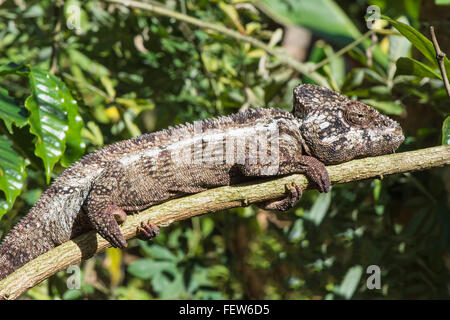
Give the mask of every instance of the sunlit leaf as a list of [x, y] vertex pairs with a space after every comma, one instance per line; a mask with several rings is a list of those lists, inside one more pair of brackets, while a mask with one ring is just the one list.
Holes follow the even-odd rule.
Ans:
[[329, 206], [331, 202], [331, 197], [332, 192], [327, 192], [329, 193], [321, 193], [314, 203], [310, 211], [306, 214], [305, 214], [304, 218], [312, 222], [317, 226], [320, 225], [326, 214], [328, 210]]
[[22, 64], [17, 64], [13, 62], [12, 62], [5, 65], [0, 66], [0, 75], [4, 75], [13, 73], [20, 74], [27, 73], [29, 69]]
[[334, 288], [333, 292], [342, 296], [346, 299], [350, 299], [353, 295], [355, 291], [356, 290], [360, 280], [363, 272], [363, 268], [361, 266], [357, 265], [349, 269], [340, 285]]
[[[330, 42], [341, 45], [345, 45], [362, 36], [362, 34], [343, 9], [333, 0], [317, 0], [313, 1], [305, 0], [286, 0], [282, 1], [276, 0], [258, 0], [256, 3], [266, 14], [281, 24], [286, 25], [296, 25], [308, 28], [321, 37]], [[385, 66], [388, 61], [387, 56], [377, 46], [374, 51], [374, 59]], [[362, 46], [366, 48], [371, 45], [370, 40], [366, 39], [362, 42]]]
[[[43, 160], [45, 168], [47, 183], [50, 181], [51, 174], [53, 167], [62, 156], [66, 148], [66, 141], [71, 130], [78, 131], [81, 135], [81, 129], [79, 125], [81, 120], [77, 112], [77, 106], [70, 93], [63, 83], [57, 78], [37, 68], [32, 67], [30, 71], [29, 76], [30, 87], [32, 94], [26, 99], [25, 106], [30, 113], [28, 120], [30, 127], [30, 132], [37, 137], [34, 139], [35, 147], [35, 154]], [[78, 150], [82, 146], [78, 139], [74, 145]], [[71, 138], [74, 139], [78, 134], [74, 132]], [[75, 123], [77, 128], [69, 127]], [[71, 145], [75, 141], [69, 141]]]
[[0, 189], [4, 194], [7, 200], [1, 202], [0, 211], [0, 219], [12, 206], [16, 198], [22, 191], [27, 174], [26, 169], [28, 162], [19, 155], [12, 147], [12, 143], [6, 136], [2, 135], [0, 137]]
[[[404, 23], [397, 21], [391, 19], [387, 17], [383, 17], [387, 20], [403, 35], [427, 58], [429, 62], [433, 64], [436, 68], [438, 67], [436, 59], [436, 52], [434, 48], [433, 43], [418, 31], [412, 27]], [[447, 74], [450, 74], [450, 62], [448, 58], [444, 57], [444, 63], [446, 70]]]
[[396, 75], [414, 75], [422, 78], [425, 77], [433, 78], [442, 79], [441, 75], [428, 66], [417, 60], [410, 58], [402, 57], [397, 60], [396, 66], [397, 64], [397, 70]]
[[218, 5], [221, 10], [225, 13], [228, 18], [241, 33], [245, 33], [245, 28], [243, 27], [239, 17], [239, 15], [237, 11], [234, 6], [231, 5], [221, 1]]
[[8, 131], [13, 135], [12, 124], [20, 128], [27, 124], [27, 117], [26, 110], [18, 105], [14, 98], [10, 97], [7, 91], [1, 88], [0, 89], [0, 119], [4, 119], [3, 120]]

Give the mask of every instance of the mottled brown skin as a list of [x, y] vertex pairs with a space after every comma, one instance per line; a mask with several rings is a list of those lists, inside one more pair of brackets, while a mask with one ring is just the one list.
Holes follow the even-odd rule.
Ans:
[[[0, 278], [4, 277], [40, 254], [93, 228], [114, 247], [125, 248], [127, 244], [118, 226], [125, 220], [128, 214], [183, 195], [197, 193], [211, 188], [238, 183], [261, 177], [279, 176], [294, 173], [304, 173], [315, 183], [321, 192], [328, 192], [331, 184], [324, 165], [344, 162], [352, 159], [383, 154], [395, 151], [404, 139], [400, 126], [394, 121], [363, 104], [349, 99], [333, 91], [315, 85], [300, 85], [294, 89], [294, 108], [292, 113], [276, 109], [254, 109], [244, 112], [176, 127], [116, 143], [84, 157], [65, 171], [58, 177], [30, 211], [10, 232], [0, 247]], [[277, 210], [286, 210], [294, 206], [301, 197], [302, 189], [292, 184], [284, 198], [258, 204], [263, 208]], [[246, 156], [242, 158], [241, 150], [245, 150], [245, 156], [264, 149], [264, 144], [255, 141], [256, 136], [267, 134], [274, 138], [267, 143], [268, 153], [277, 162], [271, 162]], [[149, 239], [158, 234], [158, 228], [150, 224], [140, 227], [140, 238]], [[243, 143], [244, 149], [238, 149], [239, 143]]]

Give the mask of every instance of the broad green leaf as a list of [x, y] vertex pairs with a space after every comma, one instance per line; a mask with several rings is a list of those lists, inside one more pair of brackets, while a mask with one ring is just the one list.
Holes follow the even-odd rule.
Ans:
[[[25, 107], [29, 110], [30, 114], [28, 121], [30, 128], [30, 132], [36, 136], [34, 141], [35, 145], [35, 154], [43, 160], [45, 168], [47, 183], [49, 183], [53, 166], [62, 157], [66, 147], [66, 141], [69, 136], [73, 140], [69, 142], [69, 146], [81, 147], [77, 138], [81, 133], [79, 126], [81, 119], [77, 112], [77, 106], [70, 93], [63, 83], [58, 78], [34, 67], [30, 69], [29, 78], [30, 87], [32, 94], [25, 100]], [[66, 157], [65, 164], [70, 161]]]
[[[404, 36], [434, 65], [437, 69], [438, 65], [436, 59], [436, 52], [433, 45], [431, 41], [414, 28], [408, 25], [398, 21], [396, 21], [384, 16], [384, 18], [388, 21]], [[447, 74], [450, 74], [450, 61], [445, 56], [444, 63]]]
[[450, 5], [450, 0], [435, 0], [435, 4], [438, 5]]
[[141, 279], [151, 279], [154, 275], [154, 274], [158, 272], [156, 269], [153, 269], [154, 263], [153, 259], [140, 259], [130, 264], [127, 270], [131, 274]]
[[414, 75], [422, 78], [423, 77], [442, 79], [441, 75], [428, 66], [417, 60], [410, 58], [402, 57], [397, 60], [397, 68], [396, 75]]
[[401, 105], [394, 102], [388, 101], [380, 101], [373, 99], [363, 99], [360, 101], [375, 108], [383, 112], [383, 113], [395, 115], [399, 115], [403, 113], [403, 108]]
[[183, 275], [180, 273], [176, 273], [173, 277], [169, 278], [166, 274], [162, 273], [158, 273], [153, 277], [152, 281], [152, 289], [159, 293], [161, 298], [164, 299], [174, 298], [179, 296], [185, 292], [185, 287], [183, 279]]
[[443, 123], [442, 130], [442, 145], [450, 145], [450, 116], [447, 116]]
[[61, 164], [66, 167], [79, 159], [84, 153], [86, 145], [82, 138], [82, 130], [84, 126], [83, 120], [78, 112], [78, 108], [77, 101], [73, 99], [69, 90], [65, 85], [60, 79], [55, 77], [55, 82], [57, 83], [58, 87], [62, 93], [69, 100], [65, 100], [64, 108], [67, 112], [67, 116], [69, 127], [67, 134], [66, 143], [66, 150], [61, 159]]
[[[362, 35], [357, 28], [342, 9], [332, 0], [301, 1], [295, 0], [287, 0], [283, 1], [273, 0], [259, 0], [257, 3], [268, 15], [285, 25], [292, 24], [300, 25], [309, 28], [322, 35], [328, 37], [333, 36], [338, 43], [342, 44], [346, 43], [349, 39], [355, 39]], [[347, 37], [347, 41], [343, 40]]]
[[62, 297], [63, 300], [74, 300], [82, 298], [82, 294], [81, 290], [75, 289], [70, 289], [65, 292], [64, 293]]
[[319, 195], [319, 196], [314, 203], [310, 211], [306, 214], [305, 214], [304, 218], [312, 222], [317, 226], [320, 225], [328, 210], [329, 206], [331, 202], [331, 195], [332, 191], [327, 193], [323, 193]]
[[152, 259], [140, 259], [130, 264], [128, 268], [128, 272], [133, 275], [142, 279], [152, 279], [156, 275], [165, 271], [171, 274], [177, 273], [176, 265], [174, 263], [166, 261], [156, 261]]
[[0, 88], [0, 118], [3, 119], [9, 133], [13, 134], [12, 125], [13, 124], [20, 128], [27, 124], [27, 119], [26, 110], [22, 108], [16, 103], [15, 99], [9, 96], [7, 90]]
[[[400, 57], [404, 57], [409, 56], [411, 48], [411, 44], [412, 45], [410, 41], [404, 37], [398, 36], [397, 34], [393, 35], [392, 34], [388, 36], [389, 44], [389, 56], [392, 61], [397, 61]], [[407, 18], [403, 16], [397, 19], [399, 20], [397, 21], [407, 24], [408, 22]]]
[[[313, 1], [307, 0], [286, 0], [282, 1], [276, 0], [258, 0], [256, 3], [266, 14], [281, 24], [286, 25], [296, 25], [305, 27], [310, 29], [329, 42], [340, 45], [346, 45], [362, 36], [361, 32], [347, 15], [343, 9], [333, 0], [317, 0]], [[387, 65], [388, 60], [386, 56], [377, 46], [374, 51], [374, 57], [376, 61], [383, 65]], [[362, 43], [363, 48], [368, 48], [372, 43], [366, 38]]]
[[201, 287], [210, 287], [214, 286], [214, 282], [212, 281], [212, 277], [210, 277], [209, 270], [208, 268], [202, 267], [198, 265], [195, 265], [194, 268], [187, 290], [188, 292], [193, 293], [196, 291]]
[[178, 259], [177, 258], [171, 251], [164, 247], [156, 244], [148, 245], [143, 241], [140, 241], [141, 247], [145, 252], [145, 253], [149, 255], [154, 259], [170, 261], [175, 261]]
[[10, 63], [5, 65], [0, 66], [0, 75], [4, 75], [14, 73], [22, 75], [28, 71], [27, 67], [26, 67], [22, 64], [17, 64], [13, 62]]
[[27, 174], [25, 169], [28, 164], [28, 162], [18, 155], [12, 147], [12, 143], [7, 137], [2, 135], [0, 138], [0, 189], [4, 194], [6, 198], [6, 201], [1, 201], [0, 212], [0, 219], [12, 206], [16, 198], [22, 191]]
[[353, 295], [355, 291], [356, 290], [360, 280], [363, 272], [363, 268], [359, 265], [358, 265], [349, 269], [346, 274], [341, 284], [338, 286], [334, 288], [333, 292], [342, 296], [346, 299], [350, 299]]
[[52, 80], [58, 89], [57, 89], [64, 100], [64, 104], [61, 105], [61, 109], [67, 111], [67, 119], [69, 127], [66, 139], [66, 149], [61, 159], [61, 164], [66, 167], [80, 158], [84, 154], [85, 144], [81, 136], [81, 132], [83, 128], [83, 121], [78, 112], [78, 108], [76, 100], [73, 99], [69, 90], [64, 83], [59, 78], [52, 76]]

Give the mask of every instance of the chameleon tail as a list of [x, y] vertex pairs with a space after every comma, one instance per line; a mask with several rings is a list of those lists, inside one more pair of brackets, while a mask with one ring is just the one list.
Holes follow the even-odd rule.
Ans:
[[0, 248], [0, 279], [5, 277], [31, 260], [53, 248], [55, 246], [48, 234], [44, 234], [44, 228], [36, 215], [28, 215], [21, 220], [10, 232], [3, 242]]

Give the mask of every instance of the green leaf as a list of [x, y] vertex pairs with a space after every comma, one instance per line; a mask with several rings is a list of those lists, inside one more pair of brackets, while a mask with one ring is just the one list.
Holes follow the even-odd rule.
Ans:
[[84, 126], [84, 122], [78, 112], [78, 108], [77, 101], [73, 99], [69, 90], [65, 85], [60, 79], [55, 77], [54, 79], [57, 85], [63, 96], [68, 98], [63, 106], [67, 112], [67, 117], [69, 128], [67, 133], [66, 144], [66, 150], [61, 159], [61, 164], [66, 167], [79, 159], [84, 153], [86, 145], [82, 138], [82, 130]]
[[9, 133], [13, 134], [12, 125], [13, 124], [20, 128], [27, 124], [27, 119], [26, 110], [22, 108], [16, 103], [15, 99], [9, 96], [7, 90], [0, 88], [0, 118], [4, 121], [6, 126]]
[[96, 78], [100, 78], [103, 76], [109, 76], [109, 70], [104, 66], [96, 61], [92, 60], [86, 55], [79, 51], [71, 48], [68, 52], [70, 59], [71, 63], [73, 63], [80, 67], [84, 71], [89, 73]]
[[241, 23], [238, 12], [237, 11], [235, 7], [231, 5], [224, 2], [219, 2], [218, 4], [220, 9], [223, 11], [228, 18], [241, 33], [245, 33], [245, 30]]
[[289, 240], [293, 242], [297, 242], [303, 238], [304, 236], [304, 228], [303, 219], [300, 218], [295, 221], [290, 230], [288, 236]]
[[187, 290], [188, 292], [193, 293], [196, 291], [201, 287], [213, 287], [214, 283], [209, 273], [209, 269], [207, 268], [202, 267], [198, 265], [195, 265], [190, 280]]
[[394, 102], [388, 101], [380, 101], [373, 99], [363, 99], [360, 101], [375, 108], [386, 114], [399, 115], [403, 113], [403, 108], [401, 105]]
[[[328, 76], [336, 85], [340, 87], [344, 81], [345, 77], [345, 68], [344, 57], [340, 56], [336, 57], [323, 67]], [[317, 63], [326, 58], [332, 57], [335, 53], [331, 45], [328, 44], [321, 40], [318, 40], [314, 45], [309, 56], [308, 61], [309, 62]]]
[[183, 279], [183, 275], [180, 273], [175, 274], [174, 278], [170, 279], [166, 274], [162, 273], [158, 273], [152, 280], [152, 286], [155, 291], [159, 293], [161, 298], [164, 299], [174, 298], [179, 296], [185, 292], [185, 288]]
[[[392, 34], [388, 36], [389, 42], [389, 56], [392, 61], [397, 61], [400, 57], [404, 57], [409, 56], [411, 48], [412, 45], [410, 41], [404, 37], [399, 36], [396, 34]], [[408, 24], [408, 20], [406, 17], [402, 16], [397, 20], [400, 22]]]
[[[438, 65], [436, 59], [436, 52], [433, 45], [431, 41], [414, 28], [408, 25], [401, 22], [390, 19], [389, 17], [383, 16], [386, 20], [390, 22], [397, 30], [411, 42], [437, 69]], [[445, 56], [444, 63], [447, 73], [450, 74], [450, 61]]]
[[207, 238], [211, 233], [214, 229], [214, 220], [208, 217], [203, 217], [201, 220], [201, 228], [202, 236], [203, 238]]
[[26, 67], [22, 64], [17, 64], [13, 62], [0, 66], [0, 75], [4, 75], [14, 73], [21, 75], [28, 72], [28, 68]]
[[152, 279], [155, 275], [164, 271], [167, 271], [172, 274], [176, 273], [176, 265], [171, 262], [163, 261], [156, 261], [152, 259], [139, 259], [129, 265], [128, 270], [129, 273], [141, 279]]
[[63, 300], [74, 300], [79, 299], [82, 297], [82, 293], [81, 290], [74, 289], [70, 289], [65, 292], [64, 293], [62, 297]]
[[347, 43], [349, 39], [354, 39], [360, 37], [361, 33], [345, 13], [334, 1], [330, 0], [302, 1], [294, 0], [277, 1], [279, 0], [259, 0], [260, 7], [271, 17], [285, 25], [294, 23], [311, 29], [323, 36], [329, 37], [333, 36], [335, 41], [341, 44]]
[[319, 195], [319, 196], [314, 203], [310, 211], [306, 214], [305, 215], [305, 219], [306, 219], [312, 222], [317, 226], [320, 225], [328, 210], [329, 206], [331, 202], [331, 192], [327, 192], [329, 193], [323, 193]]
[[154, 259], [170, 261], [177, 261], [177, 258], [171, 251], [164, 247], [156, 244], [149, 245], [144, 241], [140, 241], [141, 247], [145, 252], [145, 253], [149, 255]]
[[[62, 157], [66, 147], [66, 141], [69, 136], [72, 140], [67, 143], [76, 150], [74, 154], [78, 155], [80, 151], [84, 146], [80, 143], [81, 130], [80, 125], [81, 118], [77, 112], [77, 105], [64, 83], [54, 76], [34, 67], [30, 69], [29, 80], [32, 94], [25, 100], [25, 107], [29, 110], [30, 114], [28, 121], [30, 128], [30, 132], [36, 136], [34, 141], [35, 145], [35, 154], [43, 160], [46, 173], [47, 183], [49, 183], [53, 166]], [[64, 160], [66, 165], [70, 161], [71, 155]]]
[[450, 145], [450, 116], [447, 116], [443, 123], [442, 130], [442, 145]]
[[0, 219], [12, 206], [16, 198], [22, 191], [27, 174], [25, 168], [29, 163], [17, 154], [12, 147], [12, 142], [7, 137], [2, 135], [0, 138], [0, 189], [5, 195], [7, 201], [1, 201], [0, 212]]
[[438, 5], [450, 5], [450, 0], [435, 0], [435, 4]]
[[117, 298], [120, 300], [151, 300], [152, 296], [146, 291], [135, 287], [118, 287], [117, 290]]
[[[279, 23], [285, 25], [295, 25], [305, 27], [312, 30], [322, 38], [332, 43], [340, 45], [345, 45], [363, 36], [357, 27], [347, 15], [343, 9], [332, 0], [317, 0], [313, 1], [305, 0], [286, 0], [282, 1], [276, 0], [258, 0], [256, 3], [267, 15]], [[376, 61], [383, 65], [387, 65], [388, 60], [386, 55], [377, 46], [374, 51], [374, 57]], [[362, 43], [363, 48], [368, 48], [372, 43], [366, 38]]]
[[433, 78], [442, 79], [441, 75], [435, 71], [431, 68], [421, 62], [414, 59], [405, 57], [402, 57], [398, 59], [396, 64], [397, 68], [396, 75], [414, 75], [422, 78], [425, 77]]
[[333, 292], [342, 296], [346, 299], [350, 299], [353, 295], [358, 285], [361, 278], [363, 272], [363, 268], [359, 265], [358, 265], [349, 269], [346, 274], [341, 284], [333, 289]]

